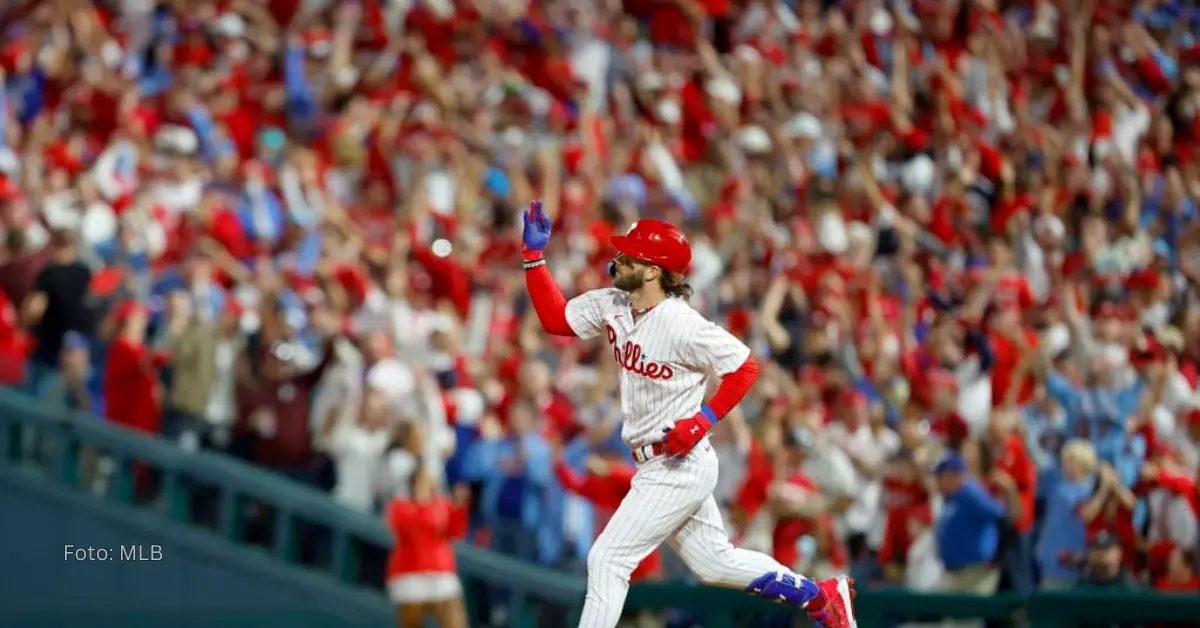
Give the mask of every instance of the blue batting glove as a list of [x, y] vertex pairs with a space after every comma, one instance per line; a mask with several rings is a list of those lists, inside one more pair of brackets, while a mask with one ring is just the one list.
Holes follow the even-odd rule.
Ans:
[[523, 214], [524, 226], [522, 239], [524, 247], [527, 251], [541, 252], [546, 248], [552, 232], [552, 222], [543, 210], [543, 203], [540, 199], [531, 202], [527, 211]]

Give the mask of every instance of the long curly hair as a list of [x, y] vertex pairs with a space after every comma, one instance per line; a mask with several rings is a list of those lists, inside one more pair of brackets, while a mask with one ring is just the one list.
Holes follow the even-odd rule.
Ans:
[[673, 296], [680, 297], [684, 299], [690, 299], [693, 293], [693, 289], [688, 282], [686, 274], [680, 273], [664, 271], [661, 277], [661, 283], [664, 290], [668, 295]]

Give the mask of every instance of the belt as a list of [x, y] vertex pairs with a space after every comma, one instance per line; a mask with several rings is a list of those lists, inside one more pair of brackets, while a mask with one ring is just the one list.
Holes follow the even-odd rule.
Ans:
[[631, 453], [634, 460], [637, 464], [642, 464], [663, 454], [663, 444], [660, 442], [656, 442], [633, 448]]

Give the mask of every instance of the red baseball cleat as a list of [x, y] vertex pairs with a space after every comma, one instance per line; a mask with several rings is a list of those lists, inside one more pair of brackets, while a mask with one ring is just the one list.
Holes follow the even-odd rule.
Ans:
[[808, 610], [809, 616], [822, 628], [858, 628], [853, 606], [853, 600], [856, 595], [853, 579], [846, 576], [840, 576], [836, 578], [824, 580], [817, 583], [825, 603], [822, 608]]

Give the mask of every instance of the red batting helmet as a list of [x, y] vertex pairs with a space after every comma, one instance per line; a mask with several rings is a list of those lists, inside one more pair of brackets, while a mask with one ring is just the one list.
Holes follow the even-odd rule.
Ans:
[[613, 235], [609, 241], [617, 251], [630, 257], [656, 265], [672, 272], [688, 273], [691, 260], [691, 248], [686, 236], [680, 229], [668, 223], [653, 219], [643, 219], [634, 223], [625, 235]]

